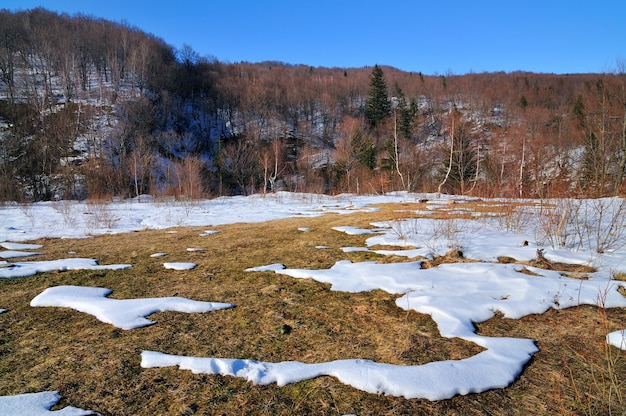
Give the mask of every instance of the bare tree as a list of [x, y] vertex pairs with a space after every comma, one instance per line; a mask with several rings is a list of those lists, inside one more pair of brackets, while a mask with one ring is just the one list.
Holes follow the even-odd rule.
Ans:
[[276, 181], [279, 175], [283, 173], [287, 166], [283, 162], [283, 148], [280, 141], [278, 139], [274, 139], [269, 145], [264, 147], [260, 157], [263, 170], [263, 191], [265, 194], [268, 190], [268, 185], [271, 192], [276, 192]]
[[393, 158], [395, 169], [397, 174], [400, 178], [403, 190], [408, 190], [405, 184], [404, 177], [400, 169], [399, 148], [399, 144], [397, 122], [397, 113], [394, 109], [394, 114], [393, 145]]
[[15, 101], [16, 88], [15, 81], [16, 60], [19, 50], [24, 46], [26, 35], [24, 28], [19, 22], [17, 17], [5, 10], [0, 10], [0, 80], [7, 86], [9, 102], [12, 108]]
[[617, 64], [617, 69], [615, 74], [616, 82], [616, 91], [615, 95], [618, 103], [616, 119], [621, 119], [621, 130], [618, 134], [617, 169], [617, 173], [615, 179], [614, 189], [616, 194], [621, 191], [623, 191], [624, 179], [626, 176], [626, 62], [619, 60]]
[[452, 170], [454, 153], [454, 144], [455, 120], [454, 115], [451, 119], [451, 130], [450, 145], [449, 158], [446, 171], [443, 180], [439, 185], [437, 191], [439, 195], [443, 186], [444, 186], [448, 179]]
[[224, 145], [221, 152], [219, 165], [221, 170], [228, 179], [232, 180], [239, 190], [245, 195], [247, 195], [254, 192], [258, 175], [258, 171], [257, 162], [258, 160], [256, 143], [243, 138], [230, 142]]

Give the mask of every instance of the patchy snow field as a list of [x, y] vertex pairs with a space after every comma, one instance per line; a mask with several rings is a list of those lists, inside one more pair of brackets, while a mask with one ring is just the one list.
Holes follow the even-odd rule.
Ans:
[[[317, 216], [332, 213], [346, 214], [375, 210], [373, 204], [429, 201], [426, 217], [371, 224], [367, 230], [344, 225], [328, 231], [368, 236], [366, 247], [343, 247], [344, 252], [373, 250], [378, 254], [430, 259], [454, 249], [476, 262], [444, 264], [430, 269], [421, 268], [422, 262], [389, 263], [339, 261], [328, 270], [291, 269], [281, 264], [262, 265], [245, 270], [249, 272], [272, 272], [329, 283], [334, 291], [356, 292], [380, 289], [398, 295], [397, 307], [431, 315], [443, 337], [457, 337], [480, 345], [485, 351], [466, 359], [435, 362], [423, 365], [401, 366], [358, 359], [309, 364], [298, 362], [263, 362], [254, 360], [170, 355], [155, 351], [143, 351], [140, 365], [145, 368], [175, 366], [198, 373], [235, 376], [260, 384], [276, 383], [281, 386], [324, 375], [332, 376], [344, 383], [367, 392], [435, 400], [507, 386], [513, 381], [538, 349], [532, 339], [482, 337], [475, 333], [474, 323], [488, 320], [498, 312], [511, 319], [584, 304], [607, 307], [626, 307], [626, 297], [618, 291], [626, 282], [614, 280], [614, 274], [626, 272], [626, 233], [626, 207], [622, 199], [571, 201], [530, 201], [505, 215], [496, 215], [462, 207], [467, 198], [400, 193], [383, 196], [334, 196], [279, 193], [263, 196], [218, 198], [213, 200], [180, 203], [154, 201], [148, 198], [104, 204], [90, 204], [66, 201], [27, 205], [10, 205], [0, 209], [0, 237], [2, 264], [0, 278], [20, 277], [48, 271], [102, 268], [119, 269], [132, 266], [126, 264], [101, 266], [93, 259], [62, 259], [44, 262], [30, 261], [12, 262], [13, 258], [37, 255], [42, 246], [21, 243], [43, 237], [60, 238], [87, 238], [94, 235], [183, 226], [207, 227], [238, 222], [261, 222], [280, 218]], [[31, 306], [68, 307], [94, 315], [102, 321], [127, 329], [153, 324], [145, 317], [154, 312], [166, 310], [197, 313], [229, 308], [234, 305], [175, 298], [114, 300], [106, 298], [111, 289], [63, 286], [49, 288], [32, 300]], [[42, 414], [60, 399], [56, 391], [0, 398], [0, 414]], [[526, 261], [540, 258], [550, 262], [587, 265], [596, 268], [583, 280], [567, 277], [557, 270], [496, 262], [503, 257]], [[469, 213], [474, 219], [430, 219], [438, 211]], [[606, 334], [609, 344], [625, 349], [624, 330]], [[186, 270], [196, 267], [194, 263], [164, 263], [165, 269]], [[81, 409], [66, 407], [67, 414], [92, 414]], [[380, 246], [402, 247], [406, 249], [379, 250]], [[202, 234], [208, 236], [216, 232], [209, 230]]]

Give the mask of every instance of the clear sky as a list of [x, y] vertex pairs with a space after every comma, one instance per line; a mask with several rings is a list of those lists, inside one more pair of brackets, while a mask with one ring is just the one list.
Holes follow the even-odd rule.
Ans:
[[376, 64], [393, 66], [406, 71], [422, 72], [427, 75], [464, 74], [469, 72], [524, 71], [558, 73], [606, 72], [615, 69], [617, 63], [626, 61], [626, 0], [502, 0], [498, 1], [486, 0], [362, 0], [358, 1], [336, 0], [63, 0], [0, 0], [0, 7], [12, 10], [40, 7], [71, 15], [78, 13], [129, 24], [163, 39], [167, 43], [177, 48], [187, 44], [202, 56], [211, 56], [223, 62], [257, 62], [269, 60], [328, 67], [362, 67]]

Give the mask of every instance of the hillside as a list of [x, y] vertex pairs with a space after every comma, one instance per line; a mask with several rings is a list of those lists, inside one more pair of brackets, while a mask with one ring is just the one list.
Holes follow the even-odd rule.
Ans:
[[[0, 201], [32, 201], [56, 199], [149, 195], [194, 198], [213, 195], [242, 194], [280, 190], [326, 192], [384, 193], [392, 190], [437, 191], [485, 196], [530, 197], [615, 195], [623, 192], [626, 167], [626, 76], [622, 70], [599, 74], [571, 74], [497, 73], [429, 75], [405, 72], [387, 66], [360, 68], [318, 68], [274, 62], [252, 63], [225, 63], [196, 54], [189, 46], [178, 50], [140, 29], [87, 16], [68, 16], [39, 9], [22, 12], [0, 11]], [[382, 118], [373, 120], [368, 112], [377, 88], [384, 97]], [[381, 84], [374, 85], [375, 67], [382, 70]]]

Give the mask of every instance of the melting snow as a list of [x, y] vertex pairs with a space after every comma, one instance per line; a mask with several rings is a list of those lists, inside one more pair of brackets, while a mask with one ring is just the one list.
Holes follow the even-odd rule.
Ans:
[[127, 264], [99, 265], [97, 261], [93, 259], [79, 258], [71, 258], [69, 259], [64, 259], [48, 261], [28, 262], [14, 262], [11, 267], [0, 268], [0, 278], [11, 278], [31, 276], [40, 273], [54, 271], [81, 270], [119, 270], [131, 267], [131, 265]]
[[196, 264], [195, 263], [187, 262], [167, 262], [162, 265], [167, 269], [178, 270], [178, 271], [185, 270], [190, 270], [195, 268]]
[[[259, 384], [275, 383], [282, 385], [322, 375], [334, 376], [343, 382], [368, 392], [435, 400], [505, 386], [515, 379], [537, 348], [533, 340], [483, 337], [476, 334], [473, 323], [490, 319], [497, 310], [511, 318], [584, 303], [594, 304], [603, 297], [604, 307], [625, 307], [625, 299], [615, 289], [626, 284], [611, 279], [611, 272], [626, 271], [623, 245], [600, 254], [587, 247], [551, 247], [539, 238], [537, 224], [521, 226], [513, 232], [502, 225], [502, 220], [487, 213], [480, 219], [439, 221], [428, 218], [372, 223], [372, 230], [349, 226], [333, 228], [352, 235], [370, 235], [366, 246], [383, 245], [410, 248], [406, 250], [375, 250], [379, 254], [429, 258], [454, 248], [462, 250], [464, 256], [483, 262], [444, 265], [428, 270], [421, 269], [420, 262], [392, 264], [338, 262], [328, 270], [287, 269], [282, 264], [254, 267], [246, 271], [269, 271], [331, 283], [332, 289], [352, 292], [379, 289], [402, 295], [396, 302], [399, 307], [431, 315], [443, 336], [464, 338], [485, 348], [483, 352], [463, 360], [450, 360], [414, 366], [399, 366], [363, 360], [341, 360], [325, 363], [278, 362], [274, 363], [241, 359], [178, 356], [149, 351], [142, 353], [142, 367], [179, 366], [197, 372], [238, 376]], [[75, 222], [66, 224], [51, 202], [30, 205], [27, 216], [17, 205], [0, 208], [0, 241], [4, 249], [16, 251], [40, 249], [35, 245], [22, 245], [7, 241], [30, 241], [42, 237], [81, 237], [106, 233], [185, 226], [205, 227], [238, 222], [259, 222], [288, 217], [311, 217], [333, 212], [342, 214], [373, 211], [368, 205], [392, 202], [416, 202], [429, 198], [428, 211], [468, 212], [465, 208], [449, 203], [450, 197], [397, 193], [384, 196], [336, 196], [279, 193], [263, 196], [218, 198], [191, 206], [153, 203], [112, 203], [106, 208], [119, 220], [111, 227], [99, 228], [79, 213], [85, 211], [77, 206]], [[98, 319], [132, 328], [152, 324], [145, 316], [177, 304], [188, 313], [190, 305], [210, 304], [178, 298], [119, 300], [105, 298], [111, 290], [102, 288], [59, 287], [48, 289], [33, 300], [33, 306], [39, 303], [72, 308], [96, 315]], [[523, 261], [533, 259], [540, 248], [550, 261], [593, 265], [599, 271], [588, 275], [588, 281], [569, 279], [554, 271], [531, 269], [537, 276], [522, 275], [519, 264], [490, 264], [502, 255]], [[66, 259], [49, 262], [28, 262], [9, 264], [0, 270], [0, 277], [25, 276], [44, 271], [86, 268], [126, 268], [130, 265], [99, 266], [94, 259]], [[624, 349], [624, 330], [607, 335], [607, 342]], [[178, 268], [196, 267], [194, 263], [164, 263]], [[227, 309], [231, 304], [211, 304]], [[17, 414], [32, 414], [37, 412], [28, 410]], [[365, 246], [347, 249], [369, 250]], [[201, 235], [215, 234], [209, 229]], [[0, 398], [5, 407], [8, 399]]]
[[61, 400], [61, 396], [57, 391], [47, 392], [32, 393], [10, 396], [0, 396], [0, 415], [5, 416], [42, 416], [46, 415], [73, 416], [97, 415], [98, 413], [91, 411], [69, 406], [57, 411], [49, 411], [55, 404]]
[[106, 298], [113, 291], [106, 288], [69, 286], [59, 286], [49, 288], [34, 298], [31, 302], [32, 307], [68, 307], [94, 316], [101, 321], [126, 330], [142, 327], [155, 323], [144, 317], [157, 312], [172, 311], [188, 313], [198, 313], [207, 312], [235, 307], [233, 304], [196, 301], [178, 297], [131, 299], [118, 300]]

